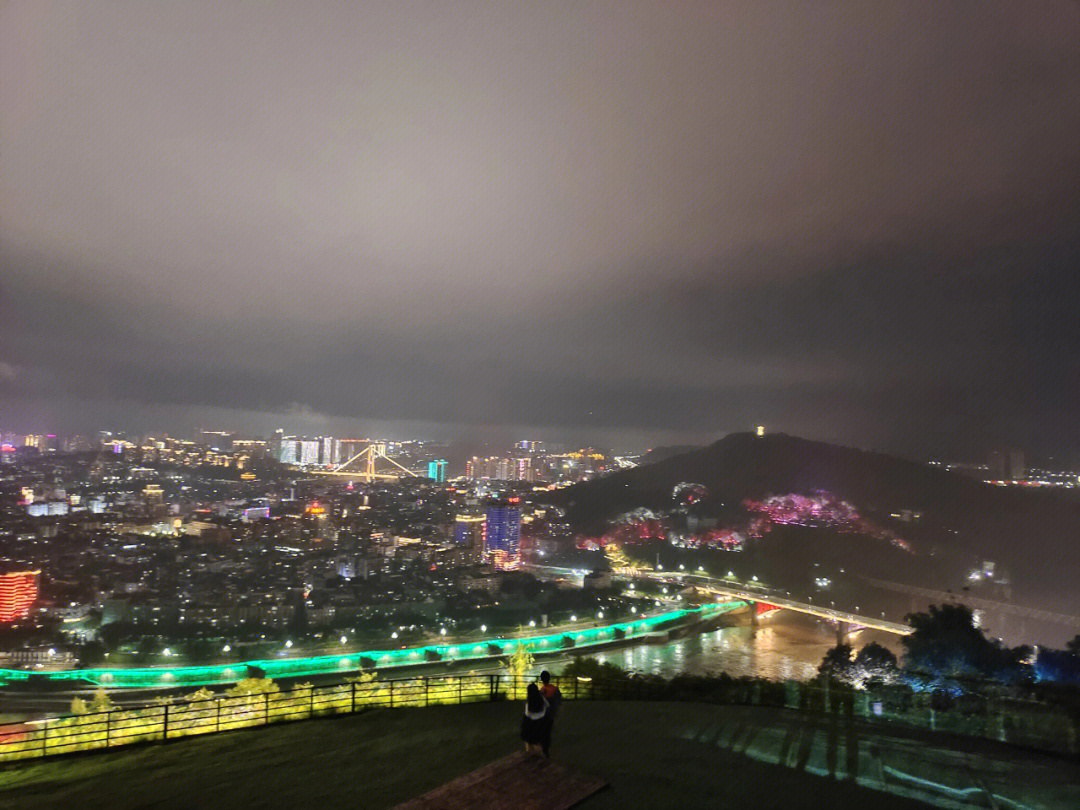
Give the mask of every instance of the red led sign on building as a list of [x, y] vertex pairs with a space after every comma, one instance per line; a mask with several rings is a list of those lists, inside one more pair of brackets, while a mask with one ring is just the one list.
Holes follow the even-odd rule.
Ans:
[[9, 623], [27, 617], [32, 606], [38, 595], [38, 571], [23, 571], [0, 574], [0, 623]]

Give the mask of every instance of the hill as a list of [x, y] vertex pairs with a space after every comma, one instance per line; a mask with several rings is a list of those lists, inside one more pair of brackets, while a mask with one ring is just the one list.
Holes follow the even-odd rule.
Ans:
[[[999, 587], [989, 596], [1045, 610], [1080, 616], [1080, 557], [1074, 549], [1080, 538], [1080, 505], [1049, 491], [991, 486], [935, 467], [881, 454], [782, 435], [733, 434], [705, 447], [573, 486], [554, 495], [574, 529], [586, 535], [603, 534], [616, 520], [636, 510], [679, 511], [695, 516], [699, 523], [741, 528], [760, 518], [773, 525], [823, 528], [849, 535], [870, 535], [858, 554], [847, 554], [848, 563], [875, 576], [927, 587], [964, 587], [973, 567], [992, 561]], [[895, 577], [880, 576], [895, 566]], [[828, 532], [812, 532], [814, 538], [825, 538]]]

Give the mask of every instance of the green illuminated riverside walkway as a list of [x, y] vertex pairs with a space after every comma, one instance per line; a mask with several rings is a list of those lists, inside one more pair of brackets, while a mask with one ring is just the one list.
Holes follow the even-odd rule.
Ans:
[[83, 681], [109, 688], [139, 688], [224, 685], [248, 677], [249, 667], [256, 669], [270, 679], [305, 677], [335, 674], [343, 675], [365, 669], [415, 665], [426, 663], [488, 659], [501, 654], [514, 652], [521, 644], [537, 653], [565, 651], [562, 643], [566, 636], [574, 640], [574, 649], [611, 643], [617, 639], [616, 631], [622, 631], [627, 639], [646, 635], [662, 624], [692, 619], [702, 621], [748, 605], [742, 601], [729, 601], [667, 612], [641, 619], [580, 630], [510, 639], [500, 638], [388, 650], [371, 650], [313, 657], [252, 660], [213, 666], [91, 668], [44, 672], [0, 669], [0, 684], [29, 680], [32, 676], [54, 682]]

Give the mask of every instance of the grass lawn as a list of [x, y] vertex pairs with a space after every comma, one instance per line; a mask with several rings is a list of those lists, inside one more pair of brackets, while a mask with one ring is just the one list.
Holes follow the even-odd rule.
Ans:
[[[420, 709], [376, 710], [365, 714], [287, 724], [268, 729], [255, 729], [16, 767], [0, 770], [0, 806], [6, 810], [65, 807], [87, 809], [228, 807], [234, 810], [262, 808], [387, 808], [518, 749], [520, 703], [485, 703]], [[701, 740], [700, 729], [732, 721], [727, 707], [680, 703], [570, 703], [565, 703], [556, 727], [553, 757], [571, 767], [607, 778], [611, 787], [582, 804], [588, 810], [623, 808], [821, 808], [913, 808], [925, 805], [827, 777], [764, 763]]]

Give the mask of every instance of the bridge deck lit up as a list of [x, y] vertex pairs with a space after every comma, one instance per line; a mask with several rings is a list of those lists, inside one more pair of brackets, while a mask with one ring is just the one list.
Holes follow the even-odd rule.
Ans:
[[768, 603], [777, 607], [818, 617], [849, 625], [851, 629], [866, 628], [898, 635], [910, 635], [913, 629], [908, 625], [867, 616], [852, 612], [834, 609], [795, 600], [763, 587], [752, 587], [697, 574], [665, 574], [658, 572], [651, 575], [667, 581], [679, 581], [692, 584], [700, 590], [738, 600]]
[[[762, 586], [751, 586], [732, 581], [689, 572], [669, 572], [646, 569], [620, 568], [616, 573], [627, 578], [650, 579], [667, 584], [692, 585], [700, 590], [731, 599], [757, 603], [764, 603], [848, 625], [849, 631], [859, 628], [873, 629], [898, 635], [909, 635], [913, 629], [907, 625], [862, 615], [857, 613], [829, 608], [795, 600]], [[531, 564], [522, 567], [528, 570], [560, 576], [582, 576], [586, 571], [562, 567]]]

